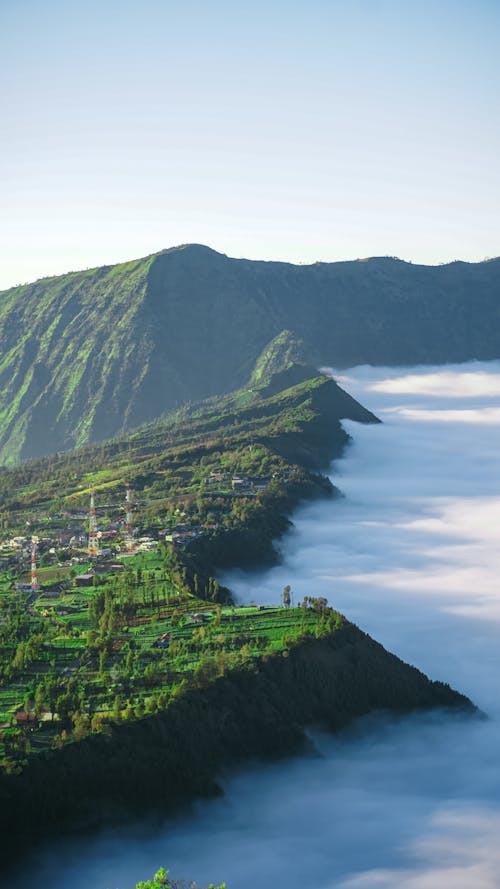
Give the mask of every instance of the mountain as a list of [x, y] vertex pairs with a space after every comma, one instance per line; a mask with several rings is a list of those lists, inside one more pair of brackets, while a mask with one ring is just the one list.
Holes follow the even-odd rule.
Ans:
[[343, 391], [332, 379], [304, 365], [294, 364], [279, 373], [264, 377], [251, 389], [246, 388], [183, 407], [165, 419], [152, 422], [129, 434], [101, 443], [28, 461], [11, 467], [0, 467], [0, 510], [11, 528], [24, 528], [35, 511], [53, 511], [56, 504], [71, 503], [87, 508], [89, 488], [110, 495], [122, 490], [124, 478], [130, 480], [137, 496], [148, 505], [148, 511], [165, 511], [165, 501], [178, 497], [184, 501], [199, 493], [201, 479], [225, 465], [233, 472], [258, 476], [282, 471], [284, 459], [314, 473], [328, 466], [333, 458], [340, 456], [349, 439], [340, 420], [349, 419], [362, 423], [379, 423], [378, 418]]
[[459, 262], [437, 267], [415, 266], [390, 257], [306, 266], [232, 259], [200, 245], [186, 245], [128, 263], [73, 273], [14, 288], [0, 294], [0, 458], [8, 461], [40, 455], [121, 434], [189, 401], [233, 390], [248, 380], [266, 344], [286, 330], [280, 361], [300, 358], [315, 365], [347, 366], [361, 363], [388, 364], [444, 362], [500, 357], [500, 258], [475, 265]]

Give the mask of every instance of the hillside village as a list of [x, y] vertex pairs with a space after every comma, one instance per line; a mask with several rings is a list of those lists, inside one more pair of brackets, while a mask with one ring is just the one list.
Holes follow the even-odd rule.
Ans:
[[[126, 504], [116, 501], [95, 505], [96, 531], [99, 544], [98, 552], [92, 556], [92, 571], [103, 573], [123, 568], [119, 563], [114, 565], [109, 561], [120, 555], [154, 551], [162, 540], [182, 548], [204, 534], [224, 531], [220, 513], [231, 514], [231, 498], [240, 496], [251, 497], [267, 489], [270, 479], [231, 475], [222, 471], [210, 473], [203, 486], [213, 497], [226, 499], [225, 508], [217, 507], [218, 516], [204, 522], [197, 521], [179, 507], [170, 515], [166, 516], [163, 528], [153, 529], [150, 534], [143, 534], [141, 528], [141, 514], [148, 503], [142, 497], [131, 503], [134, 521], [127, 538]], [[89, 510], [70, 508], [58, 513], [36, 516], [41, 532], [34, 521], [25, 524], [35, 526], [32, 532], [9, 537], [5, 529], [0, 540], [0, 571], [19, 576], [14, 588], [25, 592], [31, 590], [31, 583], [25, 574], [29, 571], [34, 539], [36, 543], [37, 562], [41, 568], [75, 569], [71, 574], [76, 577], [80, 573], [78, 566], [89, 564]], [[288, 473], [280, 473], [281, 480], [286, 481]]]
[[[302, 498], [332, 495], [334, 489], [327, 478], [304, 467], [348, 440], [337, 419], [347, 404], [332, 380], [301, 370], [299, 383], [276, 392], [246, 391], [195, 406], [172, 425], [153, 424], [124, 439], [0, 469], [0, 769], [16, 774], [37, 753], [71, 744], [118, 723], [140, 720], [163, 710], [192, 689], [205, 688], [231, 672], [253, 670], [263, 659], [283, 655], [304, 639], [330, 635], [343, 621], [312, 589], [299, 606], [291, 589], [277, 590], [273, 606], [237, 605], [215, 576], [220, 567], [255, 565], [276, 557], [272, 542], [289, 527], [288, 514]], [[376, 419], [353, 402], [348, 408], [371, 423]]]
[[[228, 519], [237, 507], [265, 494], [272, 482], [286, 485], [297, 473], [281, 470], [269, 478], [209, 470], [199, 489], [211, 508], [202, 512], [194, 505], [180, 504], [144, 533], [143, 518], [151, 504], [122, 485], [122, 499], [100, 496], [91, 489], [88, 509], [72, 506], [60, 511], [39, 512], [27, 531], [11, 535], [5, 527], [0, 544], [0, 641], [2, 648], [0, 683], [0, 755], [8, 769], [31, 751], [96, 730], [109, 718], [120, 719], [137, 718], [167, 704], [163, 666], [156, 659], [168, 657], [177, 666], [170, 678], [175, 689], [203, 676], [202, 663], [211, 677], [249, 661], [260, 652], [278, 650], [288, 630], [296, 636], [307, 631], [313, 617], [298, 621], [288, 595], [286, 612], [277, 619], [277, 608], [218, 606], [219, 584], [210, 578], [201, 601], [198, 576], [189, 578], [181, 555], [203, 536], [214, 539], [228, 531]], [[133, 663], [138, 674], [134, 680], [130, 674]], [[201, 662], [198, 643], [203, 642]]]

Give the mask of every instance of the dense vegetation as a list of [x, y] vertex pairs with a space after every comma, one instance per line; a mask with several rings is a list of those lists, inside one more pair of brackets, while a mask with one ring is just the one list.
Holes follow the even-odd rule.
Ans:
[[[293, 590], [286, 586], [279, 606], [236, 606], [214, 576], [216, 566], [257, 562], [273, 555], [272, 540], [288, 526], [288, 512], [301, 497], [332, 494], [332, 484], [316, 471], [348, 441], [338, 418], [348, 416], [370, 423], [377, 420], [329, 380], [280, 357], [278, 374], [271, 375], [272, 361], [257, 369], [250, 388], [188, 408], [124, 438], [0, 471], [0, 828], [13, 851], [21, 838], [93, 823], [156, 804], [163, 813], [198, 794], [214, 792], [214, 778], [220, 769], [249, 755], [265, 756], [286, 753], [304, 742], [304, 726], [316, 721], [337, 729], [358, 715], [382, 708], [401, 710], [432, 706], [470, 706], [466, 699], [401, 662], [356, 629], [311, 590], [302, 603], [293, 602]], [[101, 552], [91, 558], [87, 552], [85, 518], [91, 488], [95, 492]], [[31, 535], [38, 539], [38, 589], [29, 582]], [[133, 490], [134, 530], [124, 523], [125, 477]]]
[[360, 363], [405, 364], [499, 358], [498, 344], [500, 259], [478, 264], [455, 263], [438, 267], [421, 267], [389, 258], [304, 266], [231, 259], [201, 246], [194, 245], [166, 251], [134, 262], [69, 274], [10, 289], [0, 295], [0, 456], [8, 460], [39, 455], [120, 434], [192, 400], [229, 391], [245, 382], [266, 344], [287, 328], [303, 339], [288, 354], [318, 365], [345, 366]]
[[[196, 889], [195, 883], [189, 887], [183, 882], [169, 878], [168, 873], [164, 868], [160, 868], [156, 873], [151, 880], [141, 881], [136, 885], [136, 889]], [[217, 889], [214, 884], [210, 884], [209, 889]], [[218, 889], [225, 889], [226, 884], [221, 884]]]
[[227, 396], [184, 407], [176, 412], [129, 435], [111, 440], [99, 445], [51, 455], [43, 459], [27, 461], [14, 468], [0, 468], [0, 508], [21, 524], [23, 510], [28, 511], [59, 502], [79, 506], [83, 504], [91, 486], [110, 493], [128, 477], [136, 490], [145, 491], [151, 501], [156, 493], [163, 495], [194, 492], [210, 493], [205, 486], [211, 470], [267, 476], [275, 469], [288, 469], [287, 460], [312, 468], [323, 468], [348, 440], [340, 424], [341, 419], [348, 418], [364, 422], [377, 422], [376, 418], [349, 396], [332, 380], [303, 365], [293, 366]]
[[[338, 419], [346, 413], [364, 420], [375, 420], [326, 377], [311, 376], [307, 368], [293, 366], [277, 375], [262, 373], [251, 389], [187, 408], [169, 423], [156, 423], [127, 438], [0, 471], [1, 542], [0, 551], [0, 723], [4, 723], [0, 745], [0, 766], [17, 773], [31, 754], [101, 731], [108, 723], [134, 720], [163, 709], [185, 691], [252, 664], [254, 658], [279, 652], [298, 639], [333, 630], [340, 618], [319, 616], [314, 608], [259, 611], [232, 607], [229, 592], [220, 586], [212, 573], [217, 566], [257, 561], [273, 556], [272, 540], [288, 527], [287, 513], [300, 497], [331, 493], [330, 481], [303, 467], [321, 460], [325, 448], [341, 447], [346, 439]], [[85, 517], [91, 487], [97, 499], [99, 529], [106, 544], [100, 557], [91, 561], [86, 551]], [[134, 492], [137, 533], [129, 552], [123, 553], [124, 478], [128, 478]], [[38, 538], [39, 590], [32, 590], [28, 569], [32, 534]], [[282, 389], [291, 376], [300, 382]], [[301, 462], [289, 462], [295, 450]]]
[[[431, 682], [416, 669], [403, 663], [349, 623], [327, 609], [315, 613], [317, 633], [290, 641], [278, 652], [255, 657], [218, 677], [212, 673], [201, 686], [192, 685], [169, 703], [168, 707], [132, 719], [111, 718], [107, 726], [72, 743], [64, 740], [59, 746], [31, 757], [20, 774], [0, 777], [0, 826], [7, 848], [14, 848], [16, 842], [70, 829], [82, 829], [102, 823], [157, 810], [160, 819], [194, 797], [217, 793], [216, 776], [227, 767], [250, 757], [268, 758], [300, 751], [305, 745], [304, 727], [317, 723], [336, 731], [357, 717], [380, 709], [403, 713], [420, 708], [445, 707], [473, 711], [470, 701], [441, 683]], [[302, 614], [314, 609], [292, 609], [299, 629]]]

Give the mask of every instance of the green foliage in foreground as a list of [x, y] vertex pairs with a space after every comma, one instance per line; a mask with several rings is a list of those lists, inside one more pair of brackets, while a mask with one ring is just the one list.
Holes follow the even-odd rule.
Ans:
[[[178, 881], [170, 880], [168, 876], [168, 872], [164, 868], [160, 868], [151, 880], [146, 881], [142, 881], [136, 884], [136, 889], [183, 889], [182, 885]], [[226, 884], [224, 883], [217, 887], [212, 883], [207, 889], [226, 889]], [[196, 889], [195, 885], [192, 883], [190, 889]]]

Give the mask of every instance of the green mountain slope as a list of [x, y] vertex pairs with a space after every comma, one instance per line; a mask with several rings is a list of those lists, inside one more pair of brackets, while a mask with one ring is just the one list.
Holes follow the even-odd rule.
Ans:
[[247, 381], [265, 345], [284, 330], [292, 331], [282, 344], [280, 362], [285, 363], [298, 357], [317, 365], [345, 366], [360, 363], [424, 363], [500, 357], [500, 259], [478, 264], [455, 263], [438, 267], [417, 266], [387, 258], [304, 266], [231, 259], [202, 246], [192, 245], [170, 250], [134, 262], [47, 279], [0, 293], [0, 458], [9, 460], [39, 455], [120, 434], [186, 402], [233, 390]]
[[10, 528], [23, 527], [36, 510], [54, 507], [55, 503], [88, 506], [88, 488], [94, 487], [98, 495], [105, 491], [107, 496], [122, 488], [124, 478], [129, 478], [137, 495], [152, 501], [159, 497], [159, 510], [164, 509], [166, 499], [185, 498], [198, 493], [204, 478], [224, 466], [231, 472], [252, 472], [255, 476], [281, 467], [281, 460], [275, 465], [270, 463], [271, 456], [282, 458], [310, 470], [322, 469], [341, 452], [349, 438], [341, 425], [342, 418], [365, 423], [378, 423], [378, 419], [341, 389], [333, 380], [303, 365], [292, 365], [287, 371], [262, 379], [260, 385], [184, 407], [162, 420], [155, 421], [130, 434], [102, 443], [25, 462], [18, 466], [0, 468], [0, 509], [5, 517], [10, 514]]

